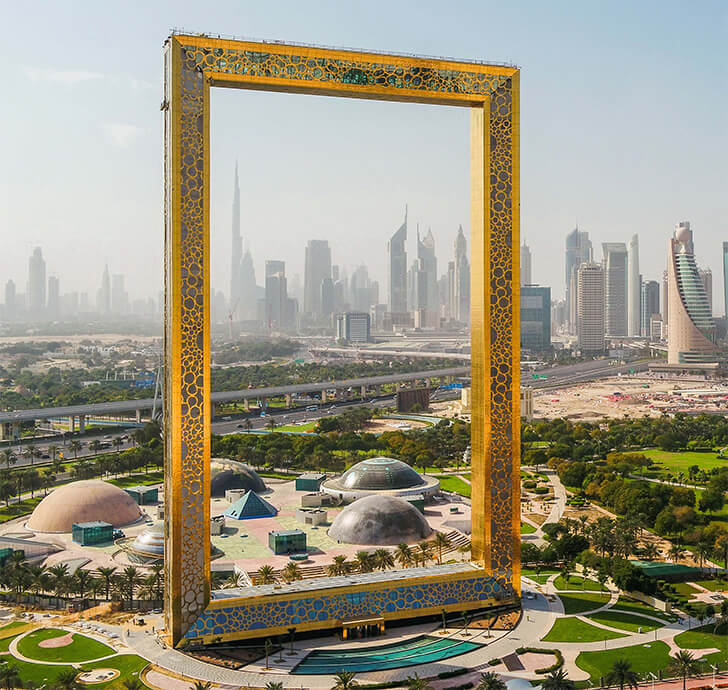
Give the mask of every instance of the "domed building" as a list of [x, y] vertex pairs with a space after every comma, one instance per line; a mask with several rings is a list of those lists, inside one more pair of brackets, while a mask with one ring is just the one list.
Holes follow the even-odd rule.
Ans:
[[109, 523], [116, 527], [126, 526], [139, 520], [143, 514], [136, 502], [123, 490], [109, 483], [99, 480], [82, 480], [62, 486], [54, 490], [37, 505], [26, 524], [27, 528], [36, 532], [49, 533], [70, 533], [74, 523], [79, 523], [99, 521]]
[[422, 476], [407, 464], [397, 459], [386, 457], [376, 457], [364, 460], [354, 465], [339, 477], [324, 482], [321, 486], [321, 490], [348, 502], [372, 495], [401, 496], [421, 495], [426, 498], [438, 493], [440, 488], [439, 480], [433, 477]]
[[344, 543], [362, 545], [393, 545], [417, 542], [428, 538], [433, 531], [420, 511], [408, 501], [400, 497], [384, 495], [370, 495], [353, 502], [336, 516], [328, 533], [331, 538]]
[[216, 464], [212, 466], [211, 475], [211, 497], [224, 497], [227, 490], [234, 489], [241, 489], [258, 493], [266, 491], [266, 485], [256, 471], [247, 465], [240, 463], [235, 463], [234, 469], [230, 467], [224, 467]]
[[151, 525], [141, 533], [125, 548], [130, 561], [146, 564], [159, 561], [162, 562], [164, 557], [164, 521], [161, 520]]

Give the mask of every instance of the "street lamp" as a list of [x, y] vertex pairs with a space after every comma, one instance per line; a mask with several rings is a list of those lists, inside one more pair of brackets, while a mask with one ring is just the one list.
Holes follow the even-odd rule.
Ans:
[[712, 670], [712, 687], [715, 688], [715, 677], [717, 670], [717, 666], [712, 664], [708, 664]]
[[655, 681], [657, 680], [657, 676], [654, 673], [650, 672], [649, 671], [649, 675], [651, 678], [652, 686], [652, 690], [654, 690]]

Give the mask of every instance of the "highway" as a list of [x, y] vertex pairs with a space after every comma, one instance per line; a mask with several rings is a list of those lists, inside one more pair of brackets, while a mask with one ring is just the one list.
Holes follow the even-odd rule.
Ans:
[[[256, 400], [281, 397], [288, 394], [293, 395], [319, 393], [324, 390], [335, 390], [359, 389], [363, 386], [371, 387], [381, 385], [400, 383], [418, 379], [435, 378], [450, 376], [469, 376], [470, 366], [457, 367], [371, 377], [269, 387], [211, 393], [212, 404], [248, 400]], [[22, 422], [61, 417], [83, 416], [117, 416], [134, 413], [138, 410], [151, 410], [155, 402], [152, 398], [128, 400], [73, 406], [40, 408], [10, 411], [0, 411], [0, 423]]]
[[541, 369], [534, 373], [538, 376], [546, 376], [546, 379], [534, 379], [530, 373], [525, 372], [521, 373], [521, 386], [528, 386], [534, 389], [558, 387], [600, 378], [627, 374], [631, 371], [646, 371], [649, 360], [641, 360], [622, 365], [611, 364], [612, 360], [595, 360], [582, 362], [571, 365], [564, 365], [548, 369]]

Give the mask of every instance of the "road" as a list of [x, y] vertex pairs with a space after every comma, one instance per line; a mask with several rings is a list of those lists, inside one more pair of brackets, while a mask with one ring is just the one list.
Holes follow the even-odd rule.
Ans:
[[641, 360], [623, 365], [610, 364], [613, 360], [606, 359], [582, 362], [571, 365], [558, 366], [551, 369], [543, 369], [533, 373], [539, 376], [546, 375], [547, 379], [533, 379], [531, 374], [523, 372], [521, 376], [522, 385], [537, 389], [563, 386], [596, 378], [603, 378], [620, 374], [629, 374], [630, 370], [639, 371], [646, 371], [649, 360]]

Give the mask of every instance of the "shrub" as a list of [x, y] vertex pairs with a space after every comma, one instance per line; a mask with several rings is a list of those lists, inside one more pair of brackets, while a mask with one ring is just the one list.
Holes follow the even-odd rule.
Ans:
[[530, 647], [520, 647], [515, 650], [517, 654], [533, 653], [540, 654], [551, 654], [556, 657], [556, 661], [551, 665], [547, 667], [539, 669], [535, 669], [535, 673], [540, 675], [549, 673], [562, 667], [564, 663], [564, 659], [560, 650], [556, 649], [550, 649]]
[[437, 674], [437, 679], [444, 679], [454, 677], [468, 673], [468, 669], [461, 667], [462, 668], [457, 668], [449, 671], [445, 671]]
[[501, 659], [499, 658], [492, 658], [494, 659], [490, 659], [488, 663], [491, 666], [495, 666], [501, 663]]
[[542, 495], [548, 493], [550, 487], [540, 486], [538, 487], [537, 487], [532, 490], [534, 494]]

